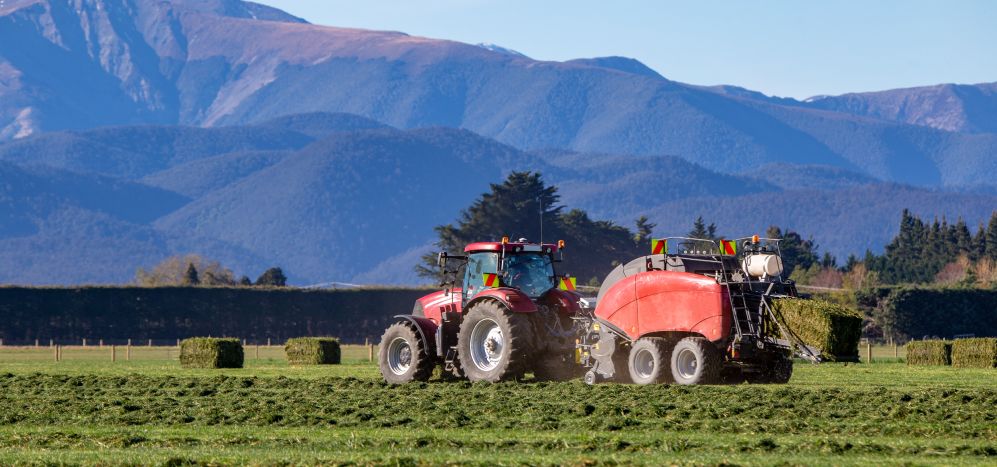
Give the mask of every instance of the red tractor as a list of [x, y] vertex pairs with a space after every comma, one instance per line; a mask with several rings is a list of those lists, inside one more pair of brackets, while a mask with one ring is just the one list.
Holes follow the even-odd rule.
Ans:
[[[660, 383], [705, 384], [745, 379], [752, 382], [787, 383], [792, 373], [792, 351], [817, 362], [817, 351], [804, 345], [781, 323], [771, 305], [772, 298], [797, 295], [793, 282], [782, 279], [782, 263], [777, 240], [754, 238], [718, 242], [677, 237], [653, 240], [653, 253], [618, 266], [603, 280], [597, 299], [586, 299], [574, 291], [574, 279], [556, 275], [554, 265], [560, 258], [565, 244], [536, 244], [525, 241], [480, 242], [467, 245], [462, 256], [439, 255], [439, 265], [450, 279], [443, 290], [418, 299], [412, 314], [399, 316], [382, 337], [379, 354], [380, 371], [389, 384], [429, 379], [435, 367], [441, 366], [444, 375], [491, 382], [519, 379], [529, 371], [542, 380], [563, 380], [581, 376], [590, 384], [606, 380], [644, 384]], [[462, 288], [453, 288], [457, 277], [462, 277]], [[669, 254], [669, 243], [676, 248]]]

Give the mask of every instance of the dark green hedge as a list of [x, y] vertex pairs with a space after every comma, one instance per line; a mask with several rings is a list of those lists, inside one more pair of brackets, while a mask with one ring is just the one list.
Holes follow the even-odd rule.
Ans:
[[189, 338], [182, 341], [180, 349], [180, 363], [183, 368], [242, 368], [244, 361], [244, 352], [241, 340], [233, 338]]
[[303, 337], [289, 339], [285, 344], [285, 351], [289, 365], [297, 365], [341, 364], [341, 349], [338, 340], [334, 338], [316, 337]]
[[882, 287], [857, 293], [858, 303], [867, 309], [886, 334], [900, 340], [917, 339], [934, 336], [949, 338], [963, 334], [971, 334], [981, 337], [997, 336], [997, 290], [954, 288]]
[[415, 299], [429, 292], [422, 289], [373, 289], [325, 290], [186, 287], [101, 287], [53, 288], [0, 287], [0, 337], [9, 343], [51, 339], [149, 339], [170, 340], [195, 336], [236, 336], [258, 342], [271, 338], [276, 341], [304, 335], [333, 335], [348, 343], [363, 342], [365, 338], [375, 339], [382, 334], [391, 316], [410, 313]]

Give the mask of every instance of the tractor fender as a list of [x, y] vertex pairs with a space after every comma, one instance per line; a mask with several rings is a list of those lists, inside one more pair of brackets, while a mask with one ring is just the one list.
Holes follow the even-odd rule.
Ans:
[[530, 313], [538, 311], [536, 305], [529, 296], [516, 289], [515, 288], [492, 288], [484, 290], [476, 295], [475, 298], [466, 304], [462, 309], [469, 310], [477, 303], [484, 300], [496, 300], [511, 311], [515, 313]]
[[568, 315], [572, 315], [581, 310], [578, 301], [581, 297], [578, 293], [557, 289], [556, 288], [548, 291], [541, 297], [539, 301], [557, 310], [562, 314]]
[[[409, 315], [397, 315], [393, 317], [400, 322], [408, 322], [414, 324], [419, 336], [425, 344], [428, 355], [437, 355], [435, 334], [438, 326], [428, 318]], [[434, 339], [429, 339], [428, 336], [434, 336]]]

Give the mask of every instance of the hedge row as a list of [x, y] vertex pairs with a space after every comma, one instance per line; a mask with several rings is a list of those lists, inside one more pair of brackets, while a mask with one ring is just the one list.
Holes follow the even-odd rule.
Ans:
[[252, 340], [283, 339], [305, 335], [336, 335], [344, 342], [355, 343], [380, 336], [393, 315], [410, 313], [415, 299], [427, 293], [425, 289], [374, 289], [328, 290], [186, 287], [89, 287], [67, 288], [0, 287], [0, 337], [8, 342], [55, 338], [60, 339], [149, 339], [166, 340], [205, 335], [238, 336]]
[[997, 338], [968, 338], [966, 339], [957, 339], [951, 342], [939, 340], [911, 341], [907, 343], [907, 365], [949, 365], [965, 368], [997, 368]]
[[821, 350], [823, 359], [834, 361], [858, 361], [858, 345], [862, 330], [862, 317], [858, 312], [830, 302], [814, 299], [780, 299], [774, 301], [775, 312], [782, 318], [784, 324], [806, 344]]
[[954, 288], [921, 288], [905, 287], [884, 287], [858, 292], [856, 297], [860, 305], [869, 310], [873, 318], [887, 334], [898, 340], [922, 339], [926, 336], [950, 337], [962, 334], [973, 334], [979, 336], [997, 336], [997, 290]]

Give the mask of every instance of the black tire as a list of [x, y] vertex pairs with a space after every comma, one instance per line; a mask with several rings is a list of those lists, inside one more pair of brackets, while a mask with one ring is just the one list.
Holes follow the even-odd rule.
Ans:
[[646, 337], [637, 340], [632, 346], [629, 355], [627, 367], [631, 380], [636, 384], [641, 385], [665, 383], [671, 380], [669, 364], [670, 360], [670, 352], [668, 341], [662, 338]]
[[538, 356], [535, 360], [533, 367], [534, 378], [538, 381], [568, 381], [582, 377], [585, 372], [585, 368], [575, 362], [573, 358], [556, 354], [547, 354]]
[[385, 381], [391, 384], [402, 384], [414, 381], [426, 381], [430, 379], [436, 363], [428, 353], [429, 346], [421, 338], [414, 325], [408, 322], [400, 322], [390, 325], [381, 338], [378, 355], [380, 371]]
[[714, 345], [707, 339], [700, 337], [686, 337], [679, 341], [672, 350], [671, 357], [671, 372], [675, 383], [683, 385], [700, 384], [714, 384], [719, 382], [722, 365], [721, 355]]
[[526, 315], [515, 313], [494, 301], [482, 301], [472, 306], [465, 316], [461, 324], [458, 336], [458, 355], [464, 375], [471, 381], [497, 382], [521, 379], [528, 368], [529, 362], [532, 355], [533, 329], [529, 319]]

